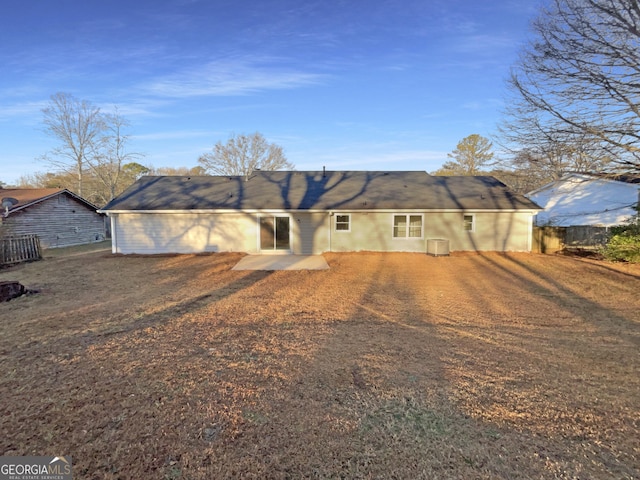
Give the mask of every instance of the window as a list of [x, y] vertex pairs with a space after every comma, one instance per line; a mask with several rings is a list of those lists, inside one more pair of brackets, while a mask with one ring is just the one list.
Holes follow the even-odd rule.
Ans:
[[394, 215], [393, 220], [393, 238], [422, 238], [422, 215]]
[[422, 237], [422, 216], [418, 215], [410, 215], [409, 218], [409, 237], [413, 237], [418, 238]]
[[475, 230], [475, 215], [469, 214], [467, 214], [463, 216], [463, 222], [464, 230], [467, 231], [474, 232]]
[[349, 232], [350, 230], [350, 214], [340, 214], [335, 216], [335, 227], [336, 231]]
[[393, 237], [397, 238], [406, 237], [406, 215], [395, 215], [394, 218]]

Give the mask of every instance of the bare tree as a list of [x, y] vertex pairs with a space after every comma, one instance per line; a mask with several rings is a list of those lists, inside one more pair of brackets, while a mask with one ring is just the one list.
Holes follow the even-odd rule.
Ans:
[[34, 172], [36, 173], [26, 174], [19, 177], [17, 183], [17, 188], [66, 188], [71, 190], [77, 181], [76, 175], [63, 172], [59, 173], [47, 172]]
[[102, 188], [95, 192], [95, 198], [91, 199], [97, 204], [104, 204], [111, 200], [128, 185], [122, 185], [124, 165], [133, 163], [144, 156], [140, 153], [128, 152], [127, 145], [129, 138], [125, 131], [130, 123], [120, 115], [117, 106], [114, 114], [102, 114], [104, 129], [103, 135], [94, 142], [91, 154], [87, 156], [86, 163], [93, 176], [100, 183]]
[[[619, 168], [630, 170], [640, 170], [640, 50], [640, 3], [636, 0], [551, 0], [549, 7], [544, 7], [533, 25], [534, 39], [522, 51], [519, 60], [512, 70], [509, 82], [516, 95], [511, 100], [517, 108], [511, 112], [519, 116], [528, 115], [533, 123], [520, 122], [520, 140], [525, 140], [527, 129], [537, 139], [541, 133], [553, 133], [552, 137], [556, 143], [578, 144], [588, 136], [593, 155], [610, 160]], [[522, 148], [530, 148], [526, 143], [521, 143]]]
[[151, 169], [151, 174], [154, 175], [179, 176], [199, 176], [206, 175], [205, 169], [201, 166], [197, 166], [193, 167], [159, 167]]
[[599, 140], [592, 135], [585, 132], [575, 132], [569, 133], [557, 119], [550, 118], [542, 119], [541, 114], [529, 105], [517, 101], [509, 103], [505, 110], [506, 118], [499, 127], [498, 143], [504, 148], [507, 158], [503, 167], [521, 169], [527, 167], [540, 174], [556, 179], [568, 172], [591, 172], [604, 170], [612, 166], [611, 157], [602, 150]]
[[215, 144], [211, 153], [204, 154], [197, 160], [208, 174], [221, 175], [247, 176], [257, 169], [272, 171], [276, 170], [293, 169], [293, 165], [286, 160], [282, 147], [267, 142], [263, 135], [257, 132], [250, 135], [232, 135], [226, 144], [219, 142]]
[[60, 142], [44, 159], [54, 167], [69, 172], [73, 172], [77, 179], [77, 192], [81, 197], [83, 194], [83, 177], [88, 157], [95, 148], [106, 128], [104, 120], [99, 108], [86, 101], [81, 101], [67, 93], [58, 93], [52, 95], [48, 106], [43, 109], [45, 132]]
[[[57, 93], [51, 97], [49, 105], [43, 109], [45, 132], [59, 141], [58, 145], [50, 152], [44, 156], [44, 160], [55, 168], [56, 172], [43, 174], [57, 180], [64, 180], [61, 185], [74, 191], [79, 195], [98, 205], [106, 203], [113, 198], [131, 183], [130, 176], [123, 175], [123, 167], [144, 155], [127, 151], [128, 136], [125, 131], [129, 125], [128, 121], [120, 115], [117, 108], [113, 114], [102, 113], [99, 108], [84, 100], [79, 100], [67, 93]], [[76, 179], [73, 185], [68, 182], [69, 175], [73, 175]]]
[[472, 134], [461, 140], [454, 151], [448, 154], [448, 157], [454, 159], [444, 163], [440, 169], [433, 173], [437, 175], [465, 175], [470, 176], [482, 174], [482, 168], [490, 165], [494, 154], [491, 150], [493, 146], [491, 142], [486, 138], [478, 134]]
[[551, 181], [548, 177], [544, 177], [536, 175], [524, 170], [516, 170], [494, 169], [487, 173], [496, 178], [508, 186], [513, 191], [520, 194], [525, 194]]

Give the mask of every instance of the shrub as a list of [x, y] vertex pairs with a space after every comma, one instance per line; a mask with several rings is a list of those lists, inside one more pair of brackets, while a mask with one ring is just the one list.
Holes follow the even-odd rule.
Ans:
[[640, 235], [640, 222], [636, 221], [634, 216], [632, 217], [627, 224], [615, 226], [611, 227], [610, 232], [611, 235], [614, 236], [625, 234]]
[[629, 262], [640, 263], [640, 203], [634, 207], [637, 213], [628, 218], [625, 224], [617, 226], [611, 228], [609, 241], [602, 251], [603, 256], [608, 260], [617, 261], [625, 261]]
[[608, 260], [617, 261], [624, 261], [640, 263], [640, 224], [631, 224], [612, 228], [612, 235], [607, 244], [604, 248], [602, 253]]

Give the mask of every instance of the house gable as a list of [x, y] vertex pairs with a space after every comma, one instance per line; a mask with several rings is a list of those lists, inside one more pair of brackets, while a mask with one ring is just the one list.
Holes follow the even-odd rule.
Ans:
[[1, 228], [6, 235], [38, 235], [44, 248], [48, 248], [82, 244], [105, 240], [106, 234], [104, 215], [97, 213], [95, 206], [80, 197], [65, 189], [1, 189], [0, 194], [3, 198], [14, 198], [19, 201], [7, 212], [3, 212]]
[[81, 197], [66, 189], [54, 188], [32, 189], [20, 189], [4, 188], [0, 190], [0, 197], [5, 198], [12, 198], [17, 200], [17, 203], [11, 207], [5, 215], [8, 216], [29, 207], [48, 200], [54, 197], [61, 195], [66, 196], [73, 199], [86, 208], [96, 211], [97, 207]]

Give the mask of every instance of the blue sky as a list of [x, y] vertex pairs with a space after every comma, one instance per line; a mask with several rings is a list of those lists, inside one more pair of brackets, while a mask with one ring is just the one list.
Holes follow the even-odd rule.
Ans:
[[0, 23], [0, 181], [11, 184], [22, 175], [51, 169], [37, 158], [52, 148], [55, 142], [43, 133], [41, 112], [52, 93], [66, 92], [111, 112], [115, 104], [131, 124], [129, 150], [146, 154], [141, 163], [157, 167], [196, 166], [198, 157], [234, 133], [259, 132], [282, 148], [298, 170], [332, 169], [359, 170], [437, 170], [461, 139], [473, 133], [491, 137], [501, 116], [506, 79], [538, 6], [529, 0], [307, 0], [135, 0], [125, 1], [63, 0], [1, 0]]

